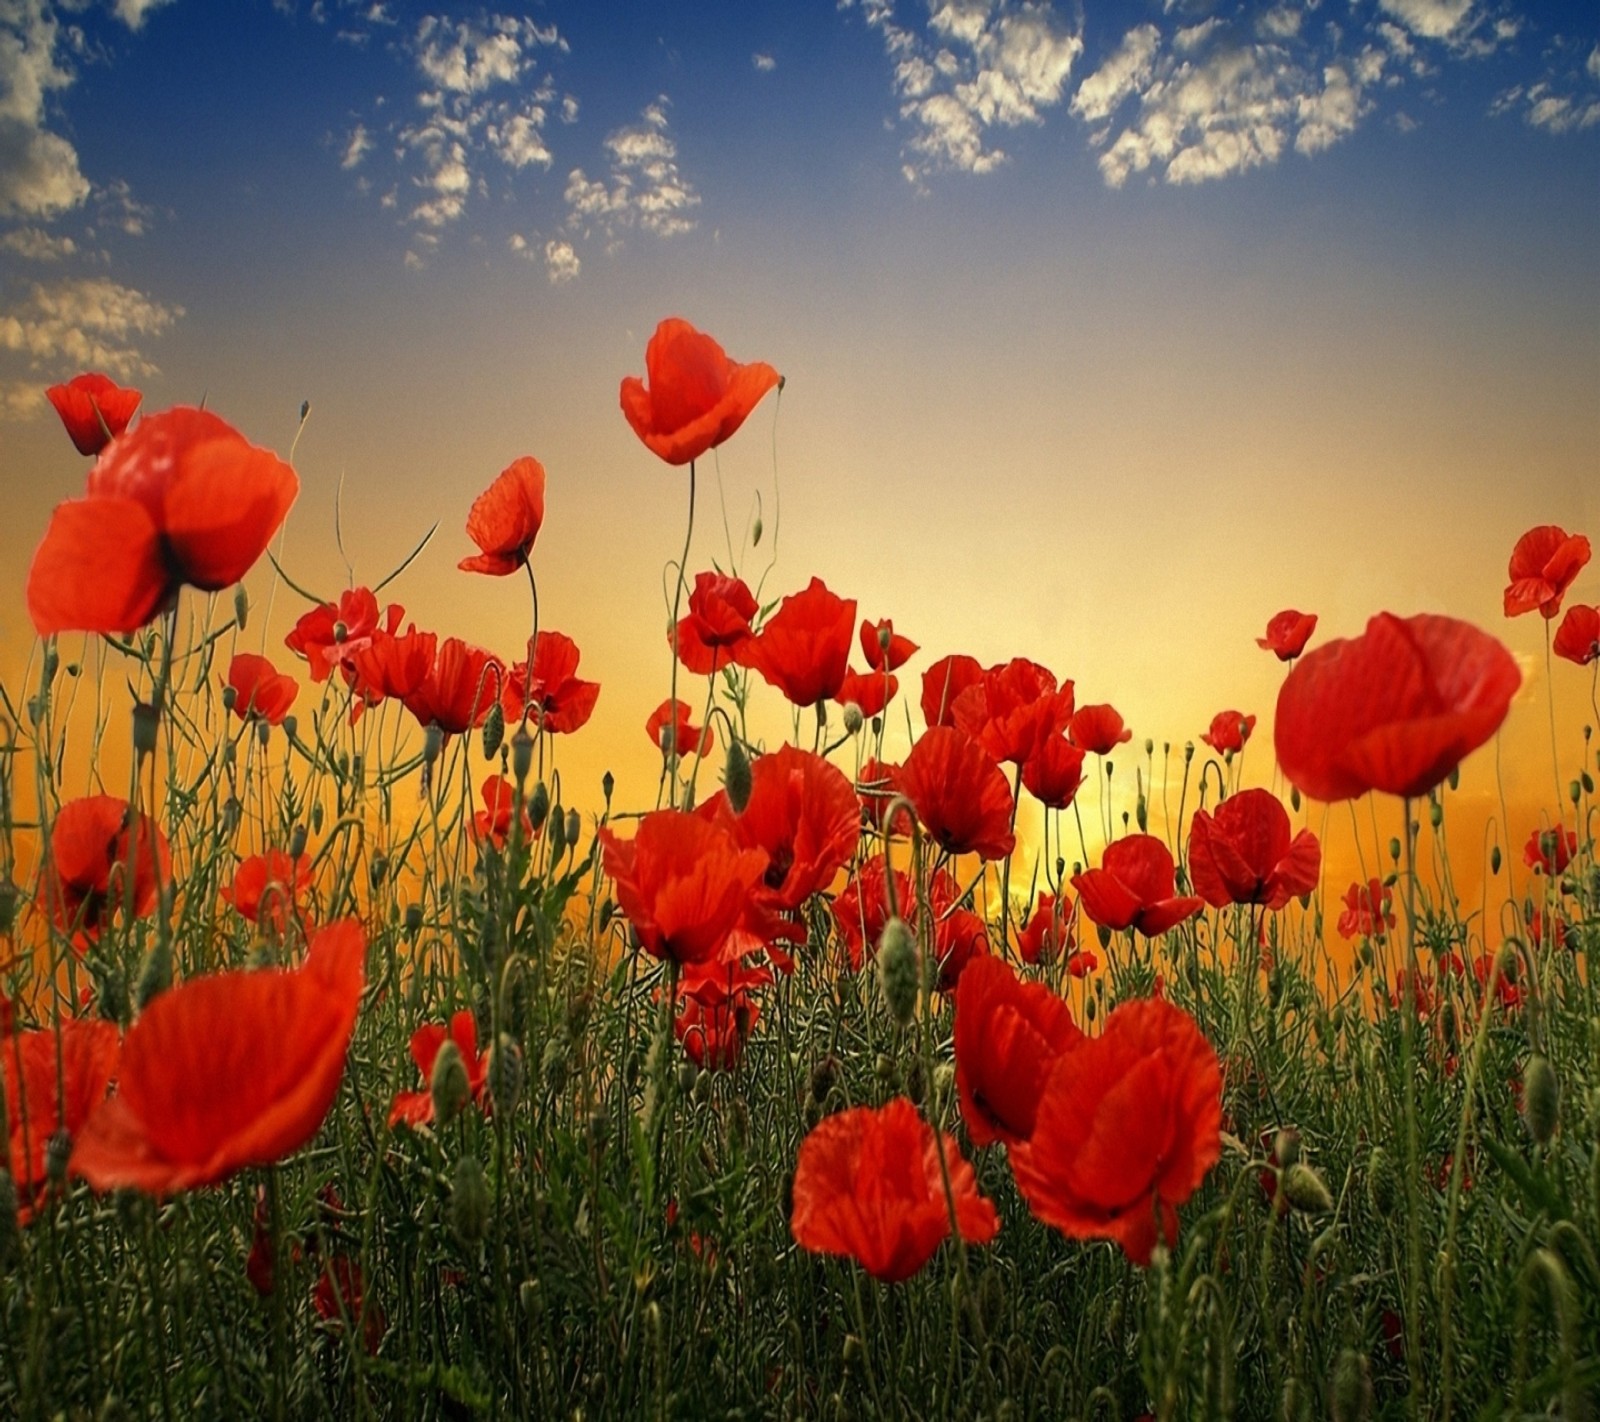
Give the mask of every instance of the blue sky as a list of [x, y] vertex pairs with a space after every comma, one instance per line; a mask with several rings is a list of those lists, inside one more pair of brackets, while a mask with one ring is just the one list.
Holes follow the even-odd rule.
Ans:
[[[377, 580], [436, 519], [441, 533], [399, 589], [424, 623], [510, 652], [524, 614], [514, 598], [454, 572], [470, 499], [513, 457], [533, 453], [550, 469], [550, 519], [539, 543], [546, 611], [605, 685], [598, 740], [647, 753], [639, 725], [664, 692], [661, 574], [681, 538], [684, 488], [640, 448], [617, 415], [616, 390], [660, 317], [681, 313], [790, 380], [717, 459], [732, 529], [782, 496], [782, 537], [767, 591], [792, 591], [815, 573], [941, 654], [1032, 655], [1160, 739], [1195, 735], [1224, 704], [1267, 712], [1275, 683], [1251, 640], [1282, 605], [1316, 607], [1330, 635], [1358, 630], [1373, 610], [1443, 610], [1491, 623], [1511, 542], [1536, 521], [1600, 530], [1600, 8], [1516, 0], [1286, 0], [1279, 4], [914, 0], [803, 4], [454, 6], [321, 0], [0, 0], [0, 476], [13, 503], [0, 542], [14, 591], [52, 504], [78, 490], [83, 472], [42, 400], [43, 386], [92, 366], [143, 388], [151, 409], [202, 398], [259, 442], [287, 450], [302, 399], [315, 411], [296, 458], [305, 488], [285, 548], [301, 579], [328, 590], [347, 578], [330, 534], [336, 497], [359, 579]], [[720, 515], [703, 502], [692, 567], [727, 558]], [[0, 650], [27, 647], [19, 593], [0, 599]]]

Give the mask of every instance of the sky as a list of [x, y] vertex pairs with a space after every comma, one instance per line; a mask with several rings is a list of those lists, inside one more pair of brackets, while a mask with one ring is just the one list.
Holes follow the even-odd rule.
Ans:
[[[1538, 618], [1506, 623], [1499, 606], [1511, 544], [1539, 522], [1600, 536], [1600, 9], [1549, 0], [1167, 0], [825, 0], [821, 3], [445, 5], [333, 0], [0, 0], [0, 570], [0, 675], [18, 678], [34, 645], [20, 589], [51, 507], [80, 491], [84, 468], [42, 397], [44, 386], [93, 367], [141, 388], [147, 411], [203, 400], [257, 442], [286, 453], [310, 401], [295, 460], [303, 488], [281, 548], [290, 575], [321, 593], [384, 577], [437, 522], [433, 542], [389, 591], [422, 624], [511, 654], [527, 631], [526, 587], [457, 573], [470, 501], [513, 458], [533, 454], [549, 471], [548, 514], [535, 554], [543, 625], [571, 634], [602, 691], [593, 723], [559, 755], [578, 787], [613, 769], [628, 802], [652, 800], [655, 762], [642, 722], [667, 691], [664, 588], [684, 535], [687, 481], [635, 441], [616, 394], [661, 317], [686, 316], [742, 360], [769, 360], [786, 383], [701, 470], [691, 571], [732, 560], [772, 598], [817, 577], [922, 644], [910, 678], [945, 652], [1035, 660], [1076, 683], [1079, 702], [1113, 701], [1141, 740], [1182, 746], [1227, 707], [1269, 719], [1282, 669], [1253, 642], [1281, 607], [1318, 612], [1320, 638], [1356, 634], [1374, 612], [1447, 612], [1495, 631], [1522, 660], [1528, 679], [1506, 734], [1523, 736], [1530, 808], [1549, 783], [1548, 687]], [[1590, 692], [1587, 674], [1557, 665], [1558, 744], [1575, 769]], [[250, 635], [287, 669], [281, 636], [300, 607], [281, 586]], [[1571, 597], [1600, 602], [1600, 573], [1589, 567]], [[248, 582], [265, 606], [270, 567]]]

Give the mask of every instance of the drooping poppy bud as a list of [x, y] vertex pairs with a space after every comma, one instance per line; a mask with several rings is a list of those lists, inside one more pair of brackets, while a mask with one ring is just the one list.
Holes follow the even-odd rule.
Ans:
[[447, 1038], [440, 1046], [432, 1068], [430, 1086], [435, 1120], [441, 1128], [455, 1118], [470, 1100], [471, 1090], [467, 1070], [460, 1049], [452, 1039]]

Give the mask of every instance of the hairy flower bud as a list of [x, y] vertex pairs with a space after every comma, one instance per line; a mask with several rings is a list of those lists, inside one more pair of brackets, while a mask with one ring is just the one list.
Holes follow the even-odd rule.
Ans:
[[1303, 1162], [1297, 1161], [1281, 1173], [1281, 1188], [1291, 1207], [1305, 1214], [1318, 1215], [1331, 1212], [1334, 1202], [1328, 1187], [1318, 1172]]
[[525, 1082], [525, 1065], [521, 1047], [508, 1033], [500, 1033], [491, 1055], [488, 1067], [488, 1087], [497, 1117], [513, 1113], [521, 1097]]
[[911, 930], [902, 918], [895, 916], [888, 919], [880, 937], [877, 957], [882, 995], [890, 1015], [902, 1026], [908, 1025], [915, 1013], [919, 991], [917, 949]]
[[436, 1124], [441, 1128], [453, 1120], [466, 1105], [470, 1097], [470, 1083], [465, 1063], [460, 1051], [454, 1040], [447, 1038], [441, 1045], [435, 1058], [430, 1080], [430, 1088]]
[[487, 1234], [491, 1212], [491, 1199], [483, 1167], [475, 1155], [467, 1154], [460, 1159], [454, 1172], [450, 1202], [450, 1220], [452, 1231], [464, 1245], [471, 1247], [480, 1243]]
[[536, 834], [540, 831], [549, 815], [550, 805], [549, 791], [543, 781], [536, 783], [528, 798], [526, 807], [530, 825]]
[[505, 729], [505, 721], [503, 708], [497, 700], [491, 706], [481, 729], [482, 746], [484, 758], [492, 760], [500, 749], [504, 739]]
[[1369, 1201], [1375, 1213], [1387, 1219], [1393, 1214], [1398, 1200], [1398, 1185], [1393, 1164], [1386, 1150], [1381, 1146], [1375, 1146], [1369, 1156], [1367, 1171], [1367, 1186]]
[[736, 813], [742, 813], [748, 803], [752, 787], [751, 765], [747, 754], [738, 739], [730, 736], [727, 747], [724, 770], [723, 783], [730, 808]]
[[1560, 1082], [1552, 1065], [1544, 1053], [1534, 1052], [1523, 1069], [1522, 1116], [1530, 1135], [1540, 1147], [1548, 1144], [1558, 1125], [1560, 1098]]
[[864, 717], [860, 706], [853, 702], [848, 702], [843, 706], [842, 717], [844, 729], [848, 735], [853, 736], [859, 733], [864, 723]]
[[1363, 1422], [1371, 1415], [1374, 1395], [1368, 1359], [1361, 1353], [1349, 1347], [1341, 1350], [1335, 1362], [1329, 1386], [1329, 1413], [1334, 1422]]

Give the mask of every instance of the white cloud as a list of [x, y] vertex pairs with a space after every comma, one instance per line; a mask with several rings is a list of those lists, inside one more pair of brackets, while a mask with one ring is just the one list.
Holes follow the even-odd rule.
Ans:
[[553, 239], [545, 243], [544, 254], [547, 273], [551, 284], [562, 284], [577, 278], [581, 269], [580, 260], [571, 243], [564, 240]]
[[1342, 65], [1331, 65], [1324, 72], [1321, 92], [1301, 93], [1296, 102], [1297, 133], [1295, 140], [1295, 151], [1308, 156], [1329, 147], [1354, 130], [1370, 104], [1363, 101], [1360, 89]]
[[155, 368], [138, 348], [140, 340], [161, 335], [185, 314], [181, 307], [162, 303], [138, 291], [103, 278], [73, 278], [49, 285], [34, 283], [27, 298], [18, 307], [0, 314], [0, 349], [20, 354], [36, 367], [96, 368], [124, 378], [152, 374]]
[[896, 22], [892, 0], [839, 0], [841, 9], [859, 5], [867, 26], [879, 32], [892, 66], [894, 89], [900, 103], [900, 117], [911, 126], [904, 172], [915, 182], [927, 173], [948, 167], [975, 174], [990, 171], [1007, 160], [1005, 151], [992, 142], [992, 131], [1042, 122], [1043, 112], [1057, 105], [1083, 46], [1080, 33], [1057, 13], [1050, 0], [927, 0], [929, 13], [925, 30], [919, 33]]
[[758, 71], [764, 73], [771, 73], [776, 67], [776, 59], [770, 53], [758, 52], [752, 55], [753, 66]]
[[626, 227], [636, 226], [657, 236], [670, 237], [692, 231], [696, 224], [690, 213], [702, 200], [678, 168], [676, 144], [668, 131], [667, 102], [664, 96], [646, 107], [639, 123], [616, 130], [604, 141], [611, 165], [606, 179], [591, 179], [580, 169], [571, 170], [564, 195], [569, 208], [568, 227], [575, 231], [597, 230], [614, 242]]
[[341, 168], [347, 171], [357, 168], [371, 149], [372, 145], [371, 139], [364, 124], [357, 122], [347, 141], [341, 161]]
[[14, 380], [0, 380], [0, 423], [24, 421], [42, 413], [47, 407], [44, 384], [37, 380]]
[[1071, 102], [1070, 111], [1091, 122], [1105, 119], [1128, 97], [1140, 91], [1149, 80], [1153, 60], [1160, 42], [1159, 30], [1152, 24], [1143, 24], [1128, 32], [1120, 45], [1097, 70], [1081, 83]]
[[125, 180], [117, 179], [95, 191], [99, 222], [132, 237], [144, 236], [156, 215], [155, 208], [135, 200], [130, 186]]
[[79, 250], [76, 242], [68, 236], [55, 237], [37, 227], [22, 227], [0, 235], [0, 247], [24, 260], [38, 262], [55, 262], [72, 256]]
[[77, 152], [67, 139], [45, 128], [44, 110], [48, 95], [71, 85], [75, 74], [57, 58], [61, 31], [48, 0], [5, 0], [0, 5], [0, 217], [49, 218], [78, 206], [88, 197], [92, 187], [80, 170]]
[[1444, 40], [1466, 32], [1475, 0], [1379, 0], [1380, 8], [1394, 16], [1413, 33], [1427, 39]]
[[115, 15], [131, 30], [141, 29], [147, 14], [171, 2], [171, 0], [115, 0], [113, 7]]
[[1600, 44], [1596, 44], [1595, 48], [1591, 51], [1586, 62], [1586, 71], [1591, 78], [1600, 83]]
[[1489, 113], [1497, 117], [1520, 109], [1525, 123], [1554, 135], [1586, 130], [1600, 125], [1600, 90], [1594, 86], [1600, 79], [1600, 45], [1596, 47], [1583, 59], [1581, 46], [1558, 42], [1545, 54], [1545, 76], [1530, 85], [1515, 85], [1499, 93], [1490, 105]]
[[576, 97], [569, 94], [563, 97], [561, 106], [560, 117], [562, 123], [569, 124], [576, 122], [579, 114], [579, 103]]

